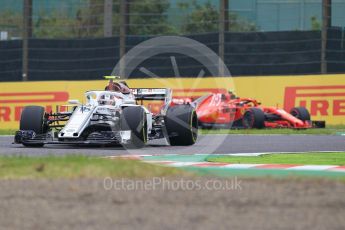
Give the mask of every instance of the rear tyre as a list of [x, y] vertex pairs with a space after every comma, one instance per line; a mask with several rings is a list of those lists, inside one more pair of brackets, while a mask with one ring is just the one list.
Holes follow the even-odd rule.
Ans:
[[[29, 130], [33, 131], [37, 134], [44, 134], [47, 130], [47, 128], [44, 123], [44, 118], [45, 112], [43, 107], [39, 106], [25, 106], [23, 110], [21, 115], [20, 124], [20, 130]], [[45, 145], [42, 143], [37, 143], [33, 144], [23, 143], [24, 146], [31, 147], [42, 147]]]
[[129, 148], [143, 148], [147, 141], [147, 123], [146, 116], [145, 112], [143, 108], [138, 106], [130, 106], [132, 107], [127, 107], [122, 111], [121, 122], [121, 130], [130, 130], [131, 132], [131, 141], [129, 144], [125, 144], [124, 147]]
[[265, 119], [265, 115], [263, 111], [261, 109], [257, 108], [250, 108], [244, 113], [243, 118], [243, 126], [248, 129], [250, 128], [254, 128], [261, 129], [265, 127], [265, 122], [264, 124]]
[[295, 107], [290, 110], [290, 114], [299, 119], [303, 121], [309, 121], [310, 119], [310, 114], [308, 110], [304, 107]]
[[187, 146], [195, 144], [197, 139], [198, 131], [198, 122], [197, 115], [194, 109], [191, 105], [178, 105], [173, 107], [169, 107], [165, 119], [165, 124], [169, 138], [170, 145], [175, 146]]

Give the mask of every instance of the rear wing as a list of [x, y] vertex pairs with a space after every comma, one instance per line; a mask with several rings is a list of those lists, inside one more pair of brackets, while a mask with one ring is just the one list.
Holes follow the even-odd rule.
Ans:
[[146, 100], [157, 100], [164, 101], [162, 112], [165, 113], [168, 108], [172, 100], [172, 90], [168, 88], [131, 88], [131, 90], [134, 96], [135, 96], [135, 100], [145, 101]]
[[168, 99], [172, 97], [172, 91], [171, 89], [163, 88], [131, 88], [131, 90], [134, 95], [136, 100], [164, 100]]

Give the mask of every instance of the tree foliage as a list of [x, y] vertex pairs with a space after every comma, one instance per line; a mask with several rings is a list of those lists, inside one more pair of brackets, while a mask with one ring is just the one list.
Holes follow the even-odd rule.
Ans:
[[[192, 5], [194, 10], [186, 15], [184, 22], [185, 22], [182, 27], [182, 33], [197, 33], [214, 32], [218, 31], [219, 23], [219, 12], [216, 8], [211, 2], [207, 2], [202, 5], [193, 0]], [[229, 31], [237, 32], [252, 31], [258, 30], [255, 25], [245, 20], [239, 18], [237, 14], [229, 13], [228, 17], [229, 19], [228, 24], [229, 22]], [[185, 9], [189, 7], [188, 3], [181, 3], [179, 5], [181, 9]]]
[[311, 29], [314, 30], [321, 30], [321, 24], [317, 18], [316, 16], [313, 16], [310, 18], [311, 22]]
[[131, 0], [130, 15], [131, 13], [129, 24], [130, 24], [129, 29], [129, 34], [138, 35], [154, 35], [171, 34], [176, 33], [174, 27], [169, 24], [167, 17], [167, 11], [169, 7], [169, 0]]
[[[194, 10], [186, 15], [185, 18], [184, 22], [182, 26], [182, 32], [185, 33], [196, 33], [213, 32], [218, 31], [218, 27], [219, 13], [214, 5], [213, 5], [209, 2], [208, 2], [203, 5], [197, 4], [195, 0], [192, 4], [194, 8]], [[189, 8], [188, 4], [184, 4], [183, 7], [188, 9]], [[182, 7], [182, 5], [179, 6]]]
[[21, 37], [22, 35], [22, 15], [19, 13], [7, 10], [0, 13], [0, 31], [8, 31], [8, 32], [9, 37]]
[[77, 25], [77, 21], [75, 19], [67, 17], [66, 15], [62, 14], [59, 12], [53, 12], [48, 15], [43, 14], [45, 13], [40, 14], [40, 15], [37, 20], [33, 22], [33, 36], [37, 38], [68, 38], [79, 37], [78, 34], [79, 29]]
[[[168, 20], [169, 0], [128, 0], [130, 4], [129, 10], [130, 16], [129, 18], [128, 35], [157, 35], [184, 34], [214, 32], [218, 31], [219, 17], [219, 12], [217, 8], [209, 2], [201, 4], [194, 0], [190, 3], [182, 2], [179, 4], [180, 12], [183, 17], [172, 19], [183, 23], [180, 27], [174, 25]], [[86, 4], [71, 12], [64, 12], [62, 8], [49, 11], [34, 12], [33, 23], [33, 36], [37, 38], [74, 38], [97, 37], [103, 37], [104, 33], [104, 0], [89, 0]], [[0, 29], [9, 31], [10, 37], [21, 37], [22, 17], [21, 12], [6, 12], [0, 12]], [[229, 30], [238, 32], [245, 31], [252, 31], [256, 30], [256, 26], [240, 18], [235, 14], [229, 13]], [[119, 6], [120, 0], [114, 0], [112, 23], [114, 36], [119, 35], [120, 21], [120, 11]]]

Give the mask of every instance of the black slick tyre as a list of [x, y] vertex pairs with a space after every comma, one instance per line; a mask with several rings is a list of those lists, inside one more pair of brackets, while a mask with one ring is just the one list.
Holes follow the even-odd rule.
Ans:
[[146, 116], [145, 112], [143, 108], [138, 106], [131, 106], [123, 109], [121, 117], [121, 130], [130, 130], [131, 132], [131, 142], [127, 144], [124, 145], [124, 147], [129, 148], [143, 148], [147, 141], [147, 123]]
[[170, 145], [175, 146], [187, 146], [195, 144], [197, 139], [198, 131], [198, 122], [197, 115], [194, 108], [190, 105], [176, 105], [178, 106], [169, 107], [165, 119], [165, 125], [169, 138]]
[[[33, 131], [37, 134], [43, 134], [46, 132], [46, 128], [44, 122], [44, 118], [45, 112], [43, 107], [39, 106], [25, 106], [23, 110], [21, 115], [20, 124], [20, 130], [29, 130]], [[24, 146], [31, 147], [41, 147], [45, 145], [42, 143], [33, 143], [31, 144], [27, 143], [23, 143]]]
[[302, 121], [309, 121], [310, 119], [310, 114], [308, 110], [304, 107], [295, 107], [290, 110], [290, 114], [299, 119]]
[[257, 108], [250, 108], [244, 113], [243, 118], [243, 124], [244, 128], [250, 129], [251, 128], [261, 129], [265, 127], [265, 122], [264, 124], [265, 119], [265, 115], [263, 111], [261, 109]]

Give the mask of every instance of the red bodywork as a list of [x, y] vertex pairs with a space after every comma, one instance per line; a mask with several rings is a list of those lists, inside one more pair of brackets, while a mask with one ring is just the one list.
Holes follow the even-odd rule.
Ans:
[[[243, 115], [248, 109], [253, 107], [260, 108], [265, 114], [265, 127], [272, 128], [311, 128], [312, 126], [311, 121], [302, 121], [284, 110], [276, 107], [268, 107], [262, 106], [257, 100], [250, 98], [238, 98], [228, 92], [226, 93], [212, 93], [199, 98], [192, 102], [196, 107], [199, 123], [206, 125], [224, 125], [236, 127], [243, 127], [242, 123]], [[176, 104], [187, 103], [191, 102], [191, 98], [180, 98], [172, 101]]]

